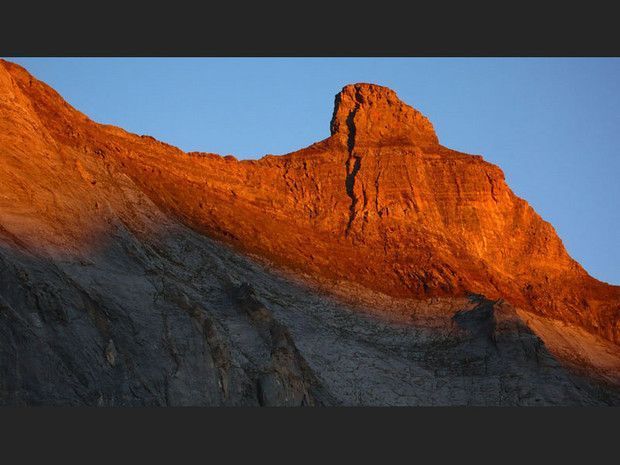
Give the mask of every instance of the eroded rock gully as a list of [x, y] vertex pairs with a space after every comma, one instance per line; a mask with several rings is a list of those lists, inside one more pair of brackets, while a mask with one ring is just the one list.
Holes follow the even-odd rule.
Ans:
[[368, 84], [347, 85], [336, 97], [330, 137], [295, 153], [244, 161], [202, 153], [186, 153], [156, 140], [97, 123], [70, 107], [57, 93], [12, 63], [0, 62], [0, 404], [13, 405], [476, 405], [617, 404], [620, 373], [619, 334], [620, 288], [594, 280], [566, 252], [555, 231], [507, 187], [500, 169], [478, 157], [441, 147], [430, 121], [387, 88]]

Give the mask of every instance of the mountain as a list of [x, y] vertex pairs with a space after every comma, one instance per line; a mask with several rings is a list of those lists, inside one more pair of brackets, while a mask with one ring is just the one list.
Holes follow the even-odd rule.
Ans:
[[165, 143], [93, 121], [67, 104], [55, 91], [13, 63], [0, 60], [0, 404], [17, 405], [474, 405], [618, 404], [620, 397], [620, 288], [594, 280], [567, 252], [552, 226], [509, 189], [499, 168], [477, 157], [442, 147], [429, 120], [385, 87], [369, 84], [347, 85], [336, 97], [329, 138], [290, 154], [243, 161], [207, 153], [186, 153]]

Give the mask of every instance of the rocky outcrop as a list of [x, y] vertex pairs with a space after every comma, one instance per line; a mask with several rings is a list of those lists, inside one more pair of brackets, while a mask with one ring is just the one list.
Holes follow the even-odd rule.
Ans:
[[385, 87], [369, 84], [347, 85], [340, 93], [336, 95], [333, 115], [330, 128], [332, 138], [339, 140], [342, 145], [346, 145], [350, 153], [356, 148], [366, 147], [407, 146], [425, 147], [431, 149], [438, 146], [439, 142], [431, 122], [418, 111], [402, 102], [394, 91]]
[[[257, 161], [242, 161], [210, 155], [172, 156], [153, 151], [150, 146], [136, 147], [136, 156], [123, 157], [127, 173], [157, 204], [197, 230], [233, 245], [236, 249], [262, 257], [279, 266], [329, 280], [354, 282], [374, 290], [399, 297], [462, 296], [475, 292], [495, 299], [504, 298], [523, 308], [581, 326], [614, 342], [619, 343], [620, 288], [594, 280], [569, 256], [552, 226], [510, 190], [500, 169], [477, 156], [463, 154], [440, 146], [429, 122], [416, 111], [396, 99], [394, 92], [378, 86], [358, 85], [346, 87], [336, 99], [331, 137], [300, 151], [280, 157], [267, 156]], [[163, 167], [161, 157], [168, 157]]]
[[16, 65], [0, 60], [0, 401], [5, 404], [128, 405], [259, 405], [612, 404], [617, 402], [618, 353], [620, 288], [593, 280], [567, 253], [552, 227], [509, 190], [500, 169], [478, 157], [442, 148], [429, 121], [386, 88], [368, 84], [347, 85], [337, 97], [329, 138], [295, 153], [244, 161], [202, 153], [186, 153], [153, 139], [94, 122], [68, 105], [57, 93]]

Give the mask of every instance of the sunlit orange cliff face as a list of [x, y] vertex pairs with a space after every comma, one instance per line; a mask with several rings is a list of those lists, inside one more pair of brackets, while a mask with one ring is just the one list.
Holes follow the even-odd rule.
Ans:
[[[510, 190], [500, 169], [479, 156], [465, 154], [441, 146], [430, 121], [386, 87], [368, 84], [347, 85], [336, 97], [330, 137], [291, 154], [244, 161], [203, 153], [186, 153], [149, 137], [133, 135], [118, 128], [95, 123], [68, 105], [57, 93], [14, 64], [2, 61], [0, 67], [0, 227], [6, 234], [47, 256], [87, 255], [104, 246], [112, 223], [149, 201], [197, 231], [281, 267], [324, 282], [351, 282], [394, 297], [419, 298], [481, 294], [491, 299], [501, 298], [525, 310], [577, 325], [612, 342], [620, 343], [620, 288], [593, 279], [568, 254], [552, 226]], [[139, 187], [143, 199], [124, 188], [130, 184]]]

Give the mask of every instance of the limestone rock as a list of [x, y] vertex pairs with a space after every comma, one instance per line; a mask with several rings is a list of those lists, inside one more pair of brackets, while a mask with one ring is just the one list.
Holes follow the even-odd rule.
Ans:
[[290, 154], [243, 161], [213, 154], [186, 153], [165, 143], [94, 122], [68, 105], [55, 91], [12, 63], [0, 60], [0, 405], [460, 405], [617, 404], [620, 373], [620, 288], [595, 281], [567, 253], [552, 227], [510, 190], [500, 169], [479, 157], [441, 147], [431, 123], [387, 88], [369, 84], [347, 85], [337, 97], [329, 138]]

